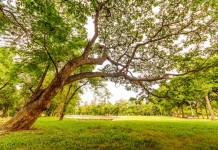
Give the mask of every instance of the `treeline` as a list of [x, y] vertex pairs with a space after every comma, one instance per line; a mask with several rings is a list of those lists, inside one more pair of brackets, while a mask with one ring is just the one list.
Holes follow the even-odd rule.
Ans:
[[106, 101], [99, 102], [93, 101], [89, 104], [87, 102], [83, 105], [79, 106], [76, 106], [74, 110], [68, 113], [79, 115], [112, 115], [116, 116], [121, 115], [149, 115], [147, 116], [154, 115], [172, 115], [169, 113], [163, 113], [159, 107], [160, 106], [155, 105], [152, 103], [144, 103], [141, 99], [139, 102], [136, 98], [135, 100], [137, 101], [125, 100], [121, 99], [114, 104], [111, 103]]
[[[68, 110], [67, 114], [74, 115], [103, 115], [107, 116], [114, 115], [112, 116], [127, 115], [135, 115], [156, 116], [171, 116], [189, 118], [198, 118], [209, 119], [210, 117], [210, 112], [207, 106], [206, 101], [204, 103], [202, 98], [202, 104], [193, 101], [189, 103], [179, 104], [176, 102], [174, 103], [168, 102], [164, 100], [159, 99], [159, 101], [154, 102], [148, 102], [146, 103], [143, 101], [141, 99], [139, 104], [138, 102], [139, 100], [134, 98], [129, 99], [129, 100], [124, 100], [122, 99], [118, 101], [114, 104], [111, 103], [106, 101], [100, 102], [92, 101], [89, 105], [86, 101], [83, 105], [79, 105], [72, 109]], [[215, 100], [211, 100], [211, 106], [215, 116], [218, 112], [218, 102]], [[131, 99], [134, 99], [136, 101], [133, 101]]]
[[[175, 116], [188, 117], [190, 116], [198, 118], [202, 117], [203, 118], [207, 117], [208, 119], [210, 116], [213, 121], [217, 115], [218, 109], [218, 68], [211, 68], [209, 69], [203, 70], [190, 74], [183, 76], [175, 77], [170, 80], [162, 82], [159, 88], [153, 91], [152, 96], [149, 100], [158, 105], [163, 106], [164, 110], [171, 110]], [[205, 63], [202, 61], [195, 62], [199, 64]]]

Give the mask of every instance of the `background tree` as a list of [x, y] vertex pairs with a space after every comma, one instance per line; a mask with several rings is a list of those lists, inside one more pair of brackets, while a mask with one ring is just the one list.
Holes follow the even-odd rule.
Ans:
[[[213, 109], [211, 105], [211, 100], [210, 102], [209, 97], [212, 99], [216, 97], [213, 97], [213, 89], [216, 89], [217, 85], [217, 79], [216, 77], [217, 67], [207, 69], [207, 71], [204, 70], [193, 73], [195, 74], [191, 74], [181, 77], [176, 77], [171, 80], [167, 83], [163, 83], [155, 92], [155, 94], [159, 95], [160, 97], [162, 96], [164, 100], [161, 100], [163, 101], [167, 100], [168, 102], [174, 106], [180, 107], [181, 108], [180, 104], [186, 104], [186, 106], [190, 105], [190, 110], [195, 109], [195, 113], [197, 118], [199, 118], [198, 113], [199, 115], [199, 109], [201, 109], [201, 114], [203, 115], [202, 109], [204, 109], [206, 113], [207, 117], [208, 116], [207, 109], [209, 109], [211, 115], [211, 119], [214, 120], [214, 114]], [[156, 98], [160, 103], [161, 99]], [[216, 57], [211, 59], [212, 61], [216, 59]], [[205, 64], [207, 60], [204, 59]], [[211, 63], [210, 61], [206, 63]], [[185, 115], [182, 112], [183, 116]]]

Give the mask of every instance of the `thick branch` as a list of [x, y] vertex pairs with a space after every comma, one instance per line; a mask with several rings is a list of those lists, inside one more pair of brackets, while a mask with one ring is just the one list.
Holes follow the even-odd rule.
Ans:
[[90, 51], [91, 51], [91, 48], [95, 42], [97, 38], [99, 33], [98, 28], [99, 20], [100, 12], [103, 8], [107, 2], [108, 1], [101, 3], [99, 3], [96, 9], [96, 11], [94, 21], [94, 34], [92, 38], [88, 43], [84, 51], [84, 57], [87, 57], [88, 56]]
[[150, 78], [144, 78], [142, 77], [140, 78], [128, 76], [127, 74], [122, 72], [116, 73], [111, 73], [95, 72], [84, 72], [86, 73], [82, 73], [70, 76], [66, 81], [65, 84], [68, 84], [75, 81], [87, 78], [92, 78], [99, 77], [103, 78], [108, 77], [112, 78], [123, 77], [127, 80], [132, 81], [143, 81], [150, 82], [166, 79], [168, 79], [168, 77], [166, 76]]
[[71, 89], [72, 87], [72, 82], [69, 87], [67, 92], [65, 100], [66, 98], [66, 101], [68, 97]]
[[107, 58], [106, 49], [104, 49], [102, 56], [98, 58], [88, 58], [86, 63], [84, 64], [91, 64], [102, 65], [106, 59]]
[[72, 94], [69, 99], [68, 98], [65, 104], [66, 106], [70, 104], [69, 103], [74, 96], [75, 96], [78, 91], [79, 90], [89, 82], [87, 80], [85, 83], [76, 88]]

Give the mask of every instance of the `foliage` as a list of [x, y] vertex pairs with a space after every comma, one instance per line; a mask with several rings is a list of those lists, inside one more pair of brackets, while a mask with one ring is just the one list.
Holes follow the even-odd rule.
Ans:
[[113, 116], [124, 115], [145, 115], [149, 116], [158, 115], [162, 115], [159, 106], [152, 103], [146, 103], [146, 104], [141, 102], [140, 104], [136, 104], [135, 102], [130, 101], [121, 99], [121, 100], [116, 101], [115, 105], [107, 101], [97, 101], [95, 100], [90, 103], [91, 104], [85, 103], [84, 105], [78, 104], [76, 108], [72, 114], [83, 115], [103, 115], [108, 116], [115, 115]]
[[[6, 117], [9, 115], [13, 115], [19, 108], [19, 104], [21, 101], [16, 100], [19, 99], [19, 91], [16, 90], [16, 83], [17, 85], [16, 79], [16, 75], [13, 74], [13, 73], [15, 69], [15, 63], [13, 62], [14, 52], [15, 51], [9, 51], [11, 50], [7, 49], [0, 48], [1, 53], [0, 54], [0, 71], [1, 69], [0, 76], [0, 105], [1, 117]], [[6, 56], [8, 57], [5, 57]]]
[[[217, 67], [216, 67], [208, 69], [207, 69], [206, 73], [205, 70], [199, 71], [193, 74], [191, 74], [181, 77], [176, 77], [172, 79], [167, 82], [163, 82], [159, 88], [155, 90], [154, 94], [155, 93], [159, 97], [152, 97], [152, 101], [162, 103], [165, 107], [166, 105], [164, 104], [171, 105], [171, 108], [175, 108], [175, 107], [183, 109], [184, 106], [191, 107], [189, 108], [192, 112], [192, 108], [196, 110], [196, 115], [198, 118], [198, 109], [207, 109], [206, 107], [205, 96], [210, 95], [211, 101], [216, 100], [217, 97], [215, 93], [217, 86]], [[210, 61], [204, 59], [205, 64], [206, 63], [210, 63]], [[218, 107], [212, 107], [215, 111]], [[211, 110], [213, 109], [209, 107], [211, 106], [206, 106]], [[216, 57], [211, 59], [212, 60], [216, 60]], [[192, 114], [193, 116], [193, 111]]]

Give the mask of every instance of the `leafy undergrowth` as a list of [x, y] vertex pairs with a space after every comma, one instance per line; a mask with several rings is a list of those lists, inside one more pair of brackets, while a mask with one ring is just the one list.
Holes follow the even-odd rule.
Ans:
[[218, 121], [200, 120], [193, 120], [173, 119], [165, 117], [151, 117], [153, 118], [145, 117], [141, 117], [138, 121], [135, 116], [135, 120], [122, 120], [114, 121], [88, 120], [80, 121], [72, 119], [65, 119], [59, 122], [57, 118], [39, 118], [37, 122], [34, 125], [33, 130], [16, 132], [0, 136], [0, 150], [8, 149], [7, 150], [13, 149], [24, 150], [63, 150], [68, 149], [77, 150], [83, 150], [87, 149], [90, 150], [94, 149], [101, 150], [169, 150], [197, 149], [195, 150], [204, 149], [202, 150], [218, 149]]

